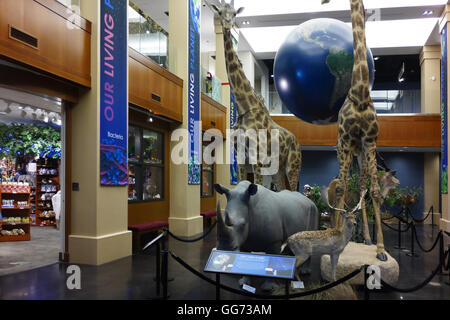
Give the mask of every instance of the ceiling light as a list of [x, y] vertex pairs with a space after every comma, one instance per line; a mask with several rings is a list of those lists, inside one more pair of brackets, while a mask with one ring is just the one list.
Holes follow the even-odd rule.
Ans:
[[381, 58], [378, 56], [377, 56], [373, 58], [375, 59], [373, 60], [377, 61]]
[[153, 123], [154, 121], [154, 119], [152, 115], [153, 115], [153, 111], [151, 110], [149, 110], [149, 116], [147, 120], [149, 123]]
[[22, 106], [18, 106], [19, 111], [20, 110], [23, 110], [25, 108]]
[[250, 23], [250, 21], [243, 21], [243, 23], [241, 24], [245, 25], [249, 25]]
[[433, 11], [431, 10], [427, 10], [425, 11], [424, 11], [423, 15], [428, 16], [433, 14]]

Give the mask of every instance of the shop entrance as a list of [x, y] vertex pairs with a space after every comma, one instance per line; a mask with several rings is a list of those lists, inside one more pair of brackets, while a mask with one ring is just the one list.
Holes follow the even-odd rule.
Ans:
[[31, 269], [59, 262], [59, 253], [65, 251], [65, 225], [64, 221], [65, 211], [64, 199], [65, 173], [64, 160], [65, 115], [64, 104], [61, 99], [0, 87], [0, 198], [1, 202], [0, 219], [0, 276]]

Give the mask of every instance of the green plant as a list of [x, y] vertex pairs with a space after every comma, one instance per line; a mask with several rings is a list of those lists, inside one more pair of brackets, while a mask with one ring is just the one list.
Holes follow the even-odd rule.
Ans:
[[320, 188], [316, 185], [313, 185], [310, 192], [310, 198], [314, 203], [318, 209], [319, 212], [321, 213], [326, 212], [330, 210], [326, 204], [323, 201], [321, 197], [321, 192]]
[[27, 155], [34, 155], [43, 158], [50, 158], [59, 159], [61, 156], [61, 134], [59, 129], [49, 126], [40, 126], [32, 124], [23, 124], [13, 123], [9, 125], [5, 124], [0, 124], [0, 157], [19, 157]]

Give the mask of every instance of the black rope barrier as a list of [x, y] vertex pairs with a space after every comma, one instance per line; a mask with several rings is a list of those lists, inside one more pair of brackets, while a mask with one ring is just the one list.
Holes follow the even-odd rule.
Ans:
[[[398, 288], [392, 286], [388, 284], [381, 279], [381, 282], [382, 286], [386, 287], [388, 290], [402, 293], [406, 293], [413, 292], [419, 290], [427, 285], [436, 275], [439, 271], [441, 266], [441, 262], [432, 273], [430, 276], [425, 279], [422, 283], [411, 288], [406, 289]], [[449, 253], [448, 249], [444, 256], [444, 260], [446, 258]]]
[[364, 266], [356, 270], [344, 277], [336, 281], [319, 288], [311, 290], [310, 291], [284, 295], [269, 295], [255, 294], [248, 292], [243, 291], [223, 285], [207, 277], [203, 274], [196, 270], [180, 258], [173, 253], [174, 252], [169, 251], [172, 258], [185, 268], [192, 273], [205, 281], [213, 285], [218, 286], [222, 289], [229, 292], [236, 294], [253, 298], [262, 299], [266, 299], [281, 300], [302, 297], [315, 294], [324, 291], [328, 290], [345, 282], [351, 279], [357, 275], [363, 270], [364, 270]]
[[432, 246], [430, 249], [426, 250], [420, 242], [418, 238], [417, 232], [416, 228], [414, 224], [412, 224], [413, 231], [415, 235], [415, 238], [416, 242], [421, 250], [426, 253], [432, 252], [434, 248], [435, 248], [439, 241], [441, 236], [443, 236], [442, 233], [442, 231], [439, 232], [437, 237]]
[[411, 223], [407, 223], [407, 227], [403, 230], [400, 230], [395, 228], [391, 226], [390, 226], [383, 221], [382, 220], [382, 224], [388, 228], [394, 231], [402, 233], [407, 232], [410, 228], [411, 227]]
[[217, 219], [210, 227], [209, 229], [200, 236], [196, 238], [192, 239], [184, 239], [180, 237], [175, 235], [172, 233], [166, 228], [162, 229], [165, 231], [172, 237], [177, 240], [183, 242], [190, 243], [199, 241], [203, 239], [207, 236], [209, 235], [209, 234], [217, 224]]
[[422, 223], [427, 220], [430, 215], [434, 210], [433, 211], [433, 206], [431, 206], [430, 209], [427, 214], [425, 218], [421, 219], [417, 219], [411, 218], [415, 221], [414, 222], [418, 223]]

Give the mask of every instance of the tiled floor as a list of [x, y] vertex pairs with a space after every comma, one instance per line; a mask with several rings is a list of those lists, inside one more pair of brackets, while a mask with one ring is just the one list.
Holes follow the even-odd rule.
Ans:
[[[62, 264], [56, 264], [33, 270], [0, 277], [0, 299], [149, 299], [155, 296], [155, 283], [153, 279], [155, 272], [155, 250], [151, 249], [147, 255], [136, 255], [98, 267], [88, 266], [81, 266], [81, 290], [68, 290], [66, 285], [67, 277], [66, 270], [68, 265]], [[413, 287], [424, 280], [438, 264], [437, 249], [430, 253], [424, 254], [417, 249], [419, 257], [415, 258], [407, 257], [406, 253], [393, 248], [397, 242], [397, 237], [395, 232], [385, 229], [385, 243], [391, 255], [398, 260], [400, 267], [400, 278], [397, 286], [403, 288]], [[169, 283], [170, 299], [215, 299], [215, 287], [196, 277], [182, 267], [169, 256], [169, 276], [175, 279]], [[205, 240], [193, 243], [182, 243], [173, 239], [169, 239], [169, 249], [198, 270], [203, 270], [211, 250], [215, 245], [215, 235], [213, 231]], [[403, 294], [393, 293], [380, 293], [371, 295], [371, 299], [430, 299], [434, 300], [443, 299], [450, 299], [450, 287], [444, 283], [449, 280], [448, 276], [436, 276], [428, 286], [416, 292]], [[438, 232], [429, 226], [418, 226], [419, 239], [425, 247], [430, 247]], [[303, 279], [307, 285], [310, 282], [317, 282], [319, 277], [318, 264], [317, 258], [313, 263], [314, 271], [312, 275]], [[222, 276], [222, 283], [237, 288], [237, 276]], [[222, 299], [244, 299], [240, 296], [222, 291]], [[403, 244], [409, 248], [409, 233], [403, 235]], [[445, 248], [449, 242], [447, 236]], [[358, 296], [362, 297], [362, 292], [358, 292]]]

